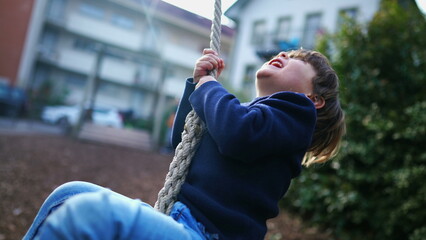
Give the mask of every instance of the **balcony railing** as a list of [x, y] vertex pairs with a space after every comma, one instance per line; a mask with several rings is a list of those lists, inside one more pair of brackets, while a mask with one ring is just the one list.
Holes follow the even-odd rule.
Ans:
[[[255, 46], [256, 52], [259, 57], [266, 59], [268, 59], [274, 55], [275, 55], [281, 51], [286, 51], [299, 48], [300, 44], [300, 38], [296, 37], [279, 38], [275, 32], [271, 32], [258, 37], [258, 41], [256, 41]], [[299, 32], [293, 32], [288, 36], [296, 36], [301, 35]]]

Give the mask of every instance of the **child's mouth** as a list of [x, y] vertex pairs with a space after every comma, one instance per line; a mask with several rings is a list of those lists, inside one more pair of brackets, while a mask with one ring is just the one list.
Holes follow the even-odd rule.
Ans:
[[273, 60], [269, 62], [269, 65], [271, 65], [278, 68], [282, 68], [284, 66], [282, 62], [281, 61], [277, 59], [273, 59]]

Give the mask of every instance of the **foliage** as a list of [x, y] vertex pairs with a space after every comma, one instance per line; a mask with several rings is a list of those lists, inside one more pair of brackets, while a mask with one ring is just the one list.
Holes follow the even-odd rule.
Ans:
[[125, 127], [127, 128], [131, 128], [145, 130], [152, 132], [153, 126], [153, 121], [142, 118], [132, 118], [125, 123]]
[[426, 180], [426, 98], [426, 22], [417, 9], [410, 6], [403, 8], [394, 0], [384, 0], [374, 18], [365, 26], [350, 21], [346, 22], [336, 34], [325, 37], [321, 42], [319, 50], [330, 56], [332, 64], [340, 76], [342, 105], [346, 113], [347, 133], [338, 157], [330, 163], [307, 169], [293, 184], [283, 203], [284, 207], [289, 208], [305, 216], [310, 222], [331, 228], [338, 239], [406, 239], [415, 240], [424, 239], [426, 232], [426, 185], [422, 182]]
[[66, 99], [69, 95], [69, 91], [67, 88], [57, 89], [54, 88], [53, 80], [48, 80], [43, 82], [39, 88], [31, 93], [30, 116], [32, 118], [38, 118], [44, 106], [65, 105], [66, 103]]

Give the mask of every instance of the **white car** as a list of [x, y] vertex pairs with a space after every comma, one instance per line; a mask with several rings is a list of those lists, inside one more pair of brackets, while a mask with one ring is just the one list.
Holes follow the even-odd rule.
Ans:
[[[43, 109], [41, 116], [42, 120], [47, 123], [58, 124], [62, 126], [67, 126], [71, 125], [73, 126], [77, 124], [80, 113], [80, 106], [48, 106]], [[112, 108], [108, 107], [94, 107], [92, 114], [92, 120], [94, 124], [118, 128], [123, 128], [123, 123], [122, 118], [117, 109]]]

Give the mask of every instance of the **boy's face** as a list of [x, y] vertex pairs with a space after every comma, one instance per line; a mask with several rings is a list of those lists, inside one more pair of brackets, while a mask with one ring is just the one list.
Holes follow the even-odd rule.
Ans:
[[256, 85], [258, 97], [267, 96], [280, 91], [288, 91], [306, 94], [309, 95], [313, 93], [313, 86], [312, 79], [315, 77], [316, 73], [313, 67], [308, 63], [298, 59], [293, 58], [289, 58], [286, 52], [282, 52], [266, 63], [256, 72]]

